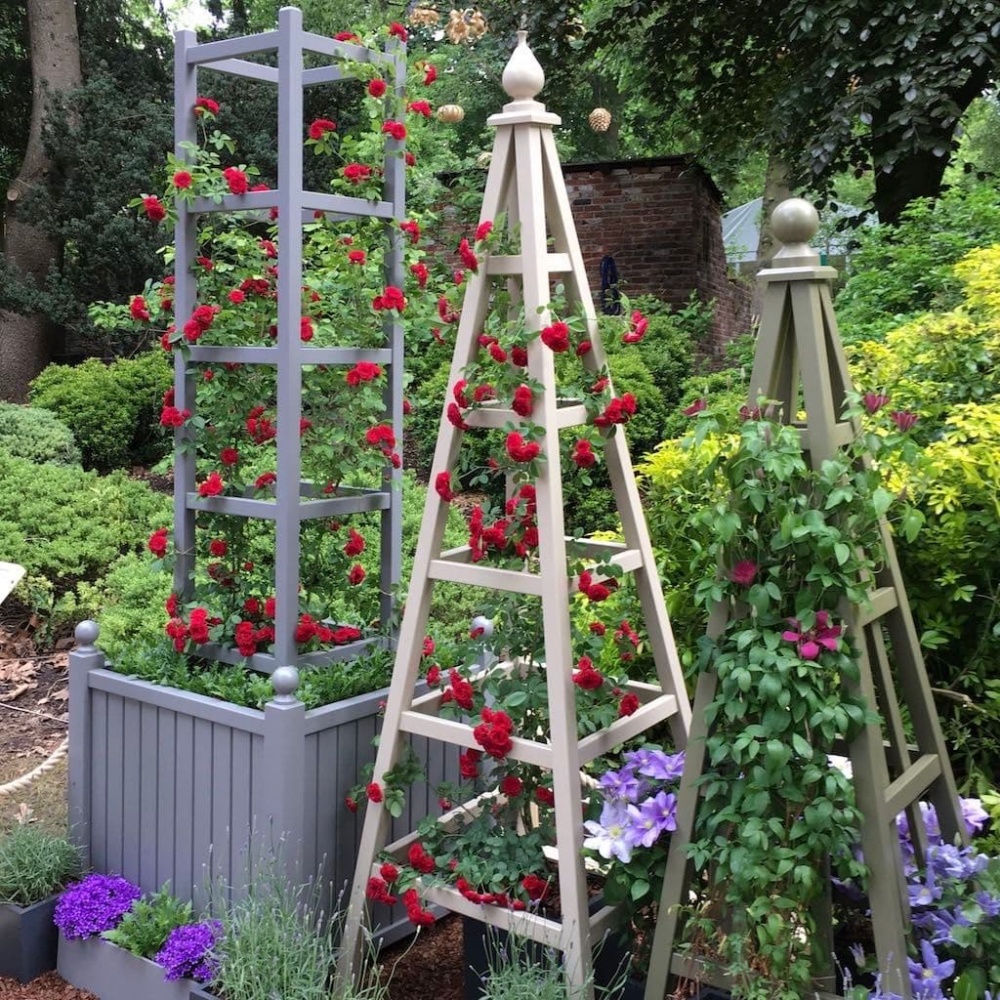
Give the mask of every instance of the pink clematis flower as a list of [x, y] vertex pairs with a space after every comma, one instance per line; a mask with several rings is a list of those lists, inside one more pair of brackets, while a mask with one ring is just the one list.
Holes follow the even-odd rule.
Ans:
[[834, 652], [839, 644], [839, 639], [844, 630], [842, 626], [831, 626], [829, 612], [819, 610], [816, 614], [816, 622], [814, 628], [803, 630], [800, 621], [793, 619], [788, 620], [795, 630], [787, 630], [781, 634], [783, 640], [797, 644], [799, 656], [807, 660], [816, 660], [824, 650]]

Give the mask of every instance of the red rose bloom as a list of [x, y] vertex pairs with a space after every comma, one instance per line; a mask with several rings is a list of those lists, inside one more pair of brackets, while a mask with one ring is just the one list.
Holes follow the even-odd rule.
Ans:
[[521, 886], [532, 900], [538, 900], [544, 898], [549, 888], [549, 882], [533, 873], [524, 877], [521, 882]]
[[191, 173], [185, 170], [179, 170], [174, 173], [172, 179], [173, 186], [178, 189], [190, 189], [193, 179]]
[[639, 700], [636, 694], [629, 692], [623, 695], [619, 703], [618, 715], [620, 718], [632, 715], [639, 707]]
[[556, 322], [547, 327], [543, 328], [540, 335], [543, 343], [556, 353], [561, 353], [567, 351], [570, 345], [570, 332], [568, 326], [564, 323], [560, 322]]
[[537, 442], [525, 441], [519, 432], [511, 432], [507, 435], [505, 446], [508, 455], [514, 462], [522, 464], [530, 462], [536, 458], [540, 452], [540, 447]]
[[275, 483], [276, 479], [276, 475], [273, 471], [261, 474], [255, 481], [255, 488], [259, 490]]
[[369, 179], [372, 172], [371, 167], [358, 163], [352, 163], [345, 166], [342, 171], [345, 179], [350, 182], [357, 185]]
[[423, 263], [419, 262], [410, 266], [410, 271], [416, 279], [420, 288], [425, 288], [429, 277], [429, 270]]
[[366, 794], [369, 800], [376, 803], [379, 803], [383, 801], [383, 791], [379, 783], [372, 781], [366, 787]]
[[387, 424], [380, 424], [367, 429], [365, 437], [366, 443], [374, 447], [380, 447], [384, 450], [390, 450], [394, 448], [396, 443], [395, 435], [391, 426]]
[[196, 116], [200, 116], [207, 112], [213, 115], [218, 115], [220, 108], [219, 104], [213, 99], [199, 96], [195, 99], [194, 112]]
[[528, 417], [533, 413], [534, 399], [533, 392], [529, 386], [522, 384], [515, 390], [512, 405], [512, 409], [518, 414], [523, 417]]
[[401, 289], [392, 285], [387, 285], [382, 294], [374, 298], [372, 304], [375, 311], [392, 310], [402, 313], [406, 307], [406, 299]]
[[504, 759], [513, 747], [511, 736], [513, 725], [512, 720], [501, 710], [493, 710], [485, 706], [481, 712], [481, 723], [474, 728], [473, 737], [483, 748], [486, 753], [495, 759]]
[[310, 125], [308, 131], [310, 139], [319, 141], [322, 140], [327, 133], [336, 130], [336, 124], [333, 120], [319, 118], [313, 121]]
[[396, 21], [390, 23], [388, 30], [388, 34], [392, 37], [397, 37], [404, 43], [408, 41], [408, 31], [402, 24]]
[[458, 247], [458, 252], [464, 266], [474, 272], [478, 272], [479, 259], [471, 247], [467, 239], [462, 239]]
[[478, 225], [475, 234], [475, 241], [478, 242], [485, 240], [490, 235], [493, 230], [493, 222], [489, 220], [485, 220]]
[[388, 905], [394, 905], [397, 901], [396, 897], [389, 893], [386, 881], [382, 877], [374, 876], [368, 879], [366, 887], [366, 897], [374, 902], [381, 903]]
[[523, 792], [523, 782], [517, 776], [511, 775], [507, 775], [502, 780], [499, 787], [501, 793], [510, 798], [514, 798], [520, 796]]
[[425, 86], [432, 84], [437, 78], [437, 71], [434, 65], [428, 65], [425, 74], [423, 82]]
[[406, 138], [407, 132], [405, 125], [403, 123], [392, 120], [388, 120], [383, 123], [381, 133], [388, 135], [394, 140], [401, 141]]
[[436, 476], [435, 483], [435, 490], [439, 496], [445, 503], [449, 503], [455, 499], [456, 494], [452, 491], [450, 475], [449, 471], [443, 471]]
[[364, 265], [366, 261], [366, 252], [362, 250], [353, 250], [348, 253], [348, 259], [351, 264]]
[[407, 106], [407, 110], [420, 115], [426, 118], [430, 118], [432, 113], [430, 103], [425, 100], [410, 101]]
[[147, 196], [142, 199], [144, 209], [149, 219], [154, 222], [162, 221], [166, 216], [166, 210], [160, 201], [156, 196]]
[[375, 78], [369, 82], [367, 89], [369, 95], [374, 98], [380, 98], [386, 93], [387, 87], [386, 81], [381, 78]]
[[572, 461], [580, 468], [590, 468], [597, 462], [597, 455], [593, 452], [591, 442], [587, 439], [578, 439], [574, 446], [572, 454]]
[[344, 552], [350, 559], [359, 555], [365, 550], [365, 541], [362, 535], [353, 528], [349, 528], [349, 538], [343, 549]]
[[305, 342], [311, 341], [314, 335], [314, 331], [312, 318], [304, 315], [300, 320], [300, 339]]
[[518, 367], [526, 367], [528, 363], [528, 357], [527, 350], [521, 346], [516, 346], [511, 349], [510, 356], [511, 362]]
[[232, 466], [237, 464], [239, 460], [239, 455], [237, 449], [232, 447], [226, 447], [221, 450], [220, 455], [220, 460], [224, 466]]
[[237, 305], [244, 303], [246, 297], [244, 291], [238, 289], [234, 289], [229, 292], [227, 297], [232, 304]]
[[359, 38], [355, 33], [347, 31], [342, 31], [333, 36], [335, 40], [343, 42], [360, 42]]
[[213, 470], [204, 481], [198, 485], [198, 494], [202, 497], [208, 497], [220, 495], [225, 490], [225, 485], [219, 472]]
[[631, 318], [631, 323], [630, 328], [622, 337], [622, 342], [626, 344], [638, 343], [646, 334], [649, 324], [649, 320], [638, 311], [633, 311]]
[[148, 321], [150, 317], [148, 306], [145, 300], [142, 296], [136, 296], [131, 299], [129, 307], [131, 317], [137, 321]]
[[359, 585], [365, 579], [366, 573], [364, 569], [361, 565], [356, 563], [351, 568], [348, 574], [348, 583], [352, 586]]
[[437, 686], [440, 680], [441, 671], [439, 665], [435, 664], [428, 669], [426, 676], [427, 685], [432, 687]]
[[467, 749], [459, 754], [459, 764], [461, 777], [468, 779], [475, 779], [479, 773], [479, 762], [482, 757], [482, 752], [475, 749]]
[[223, 170], [223, 175], [232, 194], [237, 195], [241, 195], [246, 194], [249, 189], [249, 181], [247, 175], [240, 169], [233, 167], [229, 167]]
[[162, 558], [166, 553], [168, 545], [168, 529], [163, 528], [155, 530], [146, 543], [150, 552], [158, 558]]
[[399, 878], [399, 870], [394, 864], [387, 862], [380, 867], [380, 876], [388, 885], [393, 883]]
[[535, 795], [536, 799], [540, 804], [548, 806], [554, 806], [555, 800], [554, 791], [550, 788], [542, 786], [536, 789]]
[[228, 545], [226, 541], [222, 539], [214, 539], [210, 542], [209, 549], [210, 554], [214, 557], [220, 558], [226, 555], [228, 550]]
[[[408, 861], [411, 867], [421, 874], [428, 874], [432, 872], [436, 866], [433, 857], [426, 852], [421, 842], [417, 841], [410, 845], [408, 852]], [[407, 890], [412, 892], [416, 896], [415, 890]]]
[[420, 225], [415, 221], [407, 220], [399, 224], [400, 231], [407, 233], [410, 239], [411, 243], [415, 244], [419, 242], [421, 235]]

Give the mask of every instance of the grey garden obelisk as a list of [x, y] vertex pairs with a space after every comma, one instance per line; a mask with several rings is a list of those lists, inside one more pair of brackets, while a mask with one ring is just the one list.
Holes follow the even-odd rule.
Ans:
[[[300, 339], [303, 223], [312, 223], [316, 211], [335, 221], [355, 217], [375, 217], [385, 225], [385, 283], [403, 286], [402, 236], [397, 224], [405, 218], [403, 143], [387, 137], [381, 201], [305, 190], [303, 176], [304, 88], [354, 78], [335, 63], [340, 58], [380, 66], [401, 99], [405, 83], [405, 47], [392, 37], [382, 52], [304, 31], [301, 10], [283, 6], [276, 31], [198, 44], [194, 31], [177, 32], [175, 50], [175, 156], [189, 162], [198, 133], [193, 112], [202, 69], [277, 85], [278, 189], [177, 202], [174, 315], [187, 317], [196, 304], [195, 260], [198, 255], [197, 215], [216, 212], [277, 212], [279, 262], [276, 346], [191, 346], [186, 356], [175, 352], [175, 406], [196, 415], [197, 364], [265, 365], [276, 368], [277, 477], [274, 500], [250, 496], [200, 497], [195, 490], [195, 430], [189, 422], [175, 431], [174, 537], [177, 556], [173, 589], [184, 598], [189, 595], [195, 570], [197, 511], [272, 521], [275, 535], [275, 638], [272, 651], [253, 654], [248, 664], [266, 674], [283, 665], [321, 664], [354, 656], [381, 636], [302, 655], [294, 638], [299, 609], [300, 522], [372, 511], [380, 512], [380, 622], [392, 621], [392, 590], [399, 580], [401, 563], [401, 470], [387, 467], [379, 488], [340, 487], [330, 498], [318, 492], [322, 485], [302, 480], [300, 437], [304, 372], [312, 365], [350, 366], [364, 360], [386, 366], [390, 372], [384, 401], [397, 441], [402, 437], [403, 377], [403, 333], [399, 318], [382, 320], [384, 340], [381, 348], [313, 347]], [[234, 664], [246, 659], [238, 650], [204, 643], [198, 654]], [[276, 53], [276, 68], [245, 57]], [[329, 64], [307, 66], [317, 56]]]
[[[924, 798], [935, 806], [945, 841], [967, 840], [956, 788], [934, 705], [890, 530], [883, 517], [880, 528], [885, 561], [872, 582], [868, 606], [840, 608], [859, 658], [861, 691], [870, 707], [880, 709], [884, 722], [868, 724], [849, 747], [857, 802], [862, 814], [861, 845], [869, 870], [869, 893], [882, 991], [910, 997], [906, 940], [909, 912], [896, 819], [905, 810], [919, 859], [927, 846], [918, 802]], [[802, 444], [814, 469], [859, 437], [859, 421], [841, 416], [851, 383], [831, 301], [830, 285], [837, 271], [821, 265], [817, 254], [807, 245], [819, 227], [815, 208], [799, 198], [779, 204], [772, 218], [774, 234], [783, 243], [770, 268], [759, 273], [764, 288], [762, 316], [750, 386], [750, 406], [763, 398], [778, 402], [782, 420], [800, 429]], [[677, 808], [678, 828], [672, 837], [645, 999], [662, 1000], [670, 973], [712, 980], [711, 973], [675, 954], [682, 902], [689, 887], [687, 848], [692, 836], [698, 804], [697, 780], [703, 772], [706, 734], [705, 709], [715, 695], [717, 676], [708, 672], [700, 677], [696, 694], [688, 755]], [[717, 636], [725, 626], [727, 611], [721, 604], [713, 609], [708, 632]], [[903, 710], [908, 714], [917, 746], [912, 756], [903, 721]], [[818, 980], [832, 981], [832, 967], [813, 970]], [[819, 951], [829, 954], [828, 944], [820, 942]], [[796, 419], [804, 408], [805, 421]]]
[[[545, 463], [535, 483], [539, 539], [538, 569], [499, 569], [471, 561], [468, 546], [441, 552], [448, 507], [432, 490], [428, 492], [374, 775], [376, 782], [395, 765], [408, 735], [422, 736], [458, 747], [476, 747], [471, 726], [437, 717], [441, 691], [413, 699], [433, 586], [439, 579], [541, 598], [545, 643], [545, 669], [551, 728], [549, 740], [516, 737], [509, 758], [552, 770], [562, 921], [469, 902], [454, 889], [425, 885], [419, 891], [427, 901], [507, 929], [515, 919], [518, 932], [563, 951], [570, 997], [590, 995], [591, 946], [615, 918], [614, 906], [589, 914], [582, 853], [581, 766], [665, 720], [679, 749], [685, 745], [690, 711], [627, 447], [620, 428], [605, 440], [604, 450], [625, 543], [575, 542], [594, 562], [609, 561], [634, 575], [660, 684], [631, 686], [642, 704], [636, 712], [581, 740], [578, 736], [574, 694], [569, 603], [578, 581], [568, 573], [558, 430], [584, 424], [588, 416], [582, 403], [559, 404], [553, 353], [535, 336], [528, 346], [528, 377], [539, 385], [532, 421], [543, 430]], [[505, 219], [519, 253], [488, 255], [468, 283], [448, 384], [453, 385], [479, 352], [478, 336], [490, 305], [491, 281], [503, 276], [515, 304], [522, 304], [530, 334], [547, 326], [554, 275], [565, 285], [569, 309], [582, 309], [593, 348], [584, 360], [590, 371], [599, 371], [605, 359], [552, 131], [560, 120], [536, 100], [545, 78], [522, 33], [503, 75], [503, 86], [513, 100], [488, 122], [497, 132], [479, 221]], [[385, 846], [389, 819], [383, 806], [369, 801], [343, 940], [346, 958], [357, 959], [365, 906], [365, 890], [376, 856]], [[463, 434], [447, 420], [443, 407], [432, 470], [452, 470]], [[470, 426], [499, 428], [522, 421], [511, 408], [489, 407], [468, 413]], [[390, 854], [404, 853], [416, 833], [384, 848]], [[357, 961], [343, 961], [340, 975], [349, 976]]]

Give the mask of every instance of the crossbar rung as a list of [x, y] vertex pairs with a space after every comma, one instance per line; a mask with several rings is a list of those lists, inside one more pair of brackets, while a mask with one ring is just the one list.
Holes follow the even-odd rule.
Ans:
[[462, 547], [458, 550], [451, 550], [438, 559], [430, 560], [428, 574], [429, 579], [445, 581], [509, 592], [529, 594], [535, 596], [543, 596], [543, 582], [539, 575], [525, 571], [511, 570], [485, 566], [455, 558], [455, 554], [469, 553], [469, 547]]
[[[458, 746], [474, 749], [482, 749], [473, 737], [473, 726], [441, 718], [410, 710], [402, 712], [400, 726], [402, 731]], [[551, 769], [553, 757], [551, 746], [518, 737], [512, 737], [513, 746], [506, 758]]]
[[889, 814], [893, 817], [897, 816], [916, 801], [942, 773], [941, 759], [935, 754], [924, 754], [891, 783], [884, 793]]
[[858, 607], [857, 627], [862, 628], [881, 618], [898, 607], [897, 593], [894, 587], [881, 587], [873, 591], [870, 595], [868, 607]]

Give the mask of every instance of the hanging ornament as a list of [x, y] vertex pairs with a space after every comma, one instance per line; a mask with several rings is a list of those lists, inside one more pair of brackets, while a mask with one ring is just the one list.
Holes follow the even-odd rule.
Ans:
[[467, 8], [463, 10], [454, 9], [450, 11], [448, 23], [444, 31], [449, 40], [454, 43], [473, 42], [484, 34], [488, 28], [487, 23], [482, 13], [476, 8]]
[[598, 107], [591, 111], [588, 117], [588, 121], [589, 125], [593, 131], [600, 133], [606, 132], [610, 127], [612, 120], [612, 115], [608, 110], [602, 107]]
[[441, 106], [438, 110], [436, 115], [439, 121], [447, 123], [459, 123], [464, 119], [465, 115], [464, 109], [460, 105], [454, 104], [447, 104]]
[[440, 14], [431, 7], [415, 7], [409, 16], [409, 23], [413, 26], [432, 26], [440, 23]]

